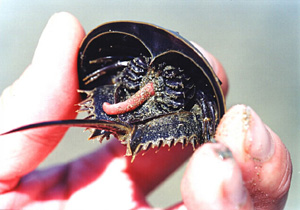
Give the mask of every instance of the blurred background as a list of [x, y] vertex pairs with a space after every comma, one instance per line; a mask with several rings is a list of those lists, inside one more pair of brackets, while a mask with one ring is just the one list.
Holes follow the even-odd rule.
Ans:
[[[75, 0], [55, 0], [47, 1], [29, 0], [0, 0], [0, 91], [17, 79], [23, 71], [30, 63], [41, 33], [51, 15], [57, 12], [64, 11], [70, 12], [77, 17], [87, 32], [105, 22], [116, 20], [135, 20], [153, 23], [178, 32], [187, 39], [195, 41], [218, 58], [226, 69], [230, 84], [229, 93], [227, 97], [227, 107], [241, 103], [251, 106], [268, 126], [272, 128], [281, 138], [291, 153], [294, 169], [291, 189], [287, 203], [286, 209], [300, 209], [299, 191], [300, 183], [300, 155], [299, 151], [300, 119], [300, 3], [296, 1], [202, 1], [160, 1], [116, 0], [112, 1], [90, 0], [83, 1]], [[83, 133], [81, 129], [72, 128], [52, 154], [41, 164], [41, 168], [69, 161], [99, 147], [98, 142], [86, 141], [88, 133]], [[158, 188], [148, 196], [148, 200], [154, 207], [166, 207], [181, 200], [180, 189], [180, 182], [185, 168], [185, 164]], [[17, 118], [12, 116], [12, 120]]]

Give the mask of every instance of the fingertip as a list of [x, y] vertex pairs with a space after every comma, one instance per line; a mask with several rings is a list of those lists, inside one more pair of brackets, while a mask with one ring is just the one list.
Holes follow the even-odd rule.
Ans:
[[38, 65], [45, 65], [45, 63], [50, 65], [58, 60], [60, 60], [68, 55], [71, 59], [74, 54], [78, 52], [78, 47], [85, 34], [84, 30], [79, 22], [74, 16], [69, 13], [65, 12], [59, 12], [51, 16], [45, 27], [39, 40], [39, 42], [34, 55], [32, 63]]
[[11, 128], [41, 120], [56, 120], [66, 118], [72, 118], [76, 116], [74, 104], [78, 103], [79, 97], [77, 91], [78, 87], [77, 70], [77, 56], [80, 43], [84, 36], [84, 30], [76, 18], [70, 14], [65, 12], [61, 12], [53, 15], [48, 22], [41, 36], [34, 54], [32, 62], [17, 81], [13, 85], [9, 87], [2, 102], [6, 108], [12, 110], [4, 110], [5, 113], [13, 112], [20, 117], [18, 121], [13, 123]]
[[196, 151], [192, 157], [189, 163], [181, 185], [181, 189], [184, 203], [188, 209], [251, 209], [252, 203], [249, 195], [244, 185], [241, 172], [238, 165], [233, 158], [228, 148], [221, 144], [205, 144]]
[[248, 190], [253, 197], [253, 201], [256, 208], [281, 209], [284, 205], [291, 181], [292, 167], [289, 154], [286, 148], [277, 135], [263, 123], [259, 117], [251, 108], [244, 105], [237, 105], [229, 109], [222, 119], [217, 129], [216, 135], [216, 139], [230, 148], [242, 171], [244, 181]]

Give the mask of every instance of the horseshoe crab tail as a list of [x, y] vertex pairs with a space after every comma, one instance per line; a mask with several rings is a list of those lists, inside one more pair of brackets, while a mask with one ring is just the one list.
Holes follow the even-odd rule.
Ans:
[[88, 120], [84, 119], [71, 119], [67, 120], [47, 121], [27, 125], [16, 128], [6, 132], [0, 134], [0, 136], [31, 129], [52, 126], [76, 127], [80, 127], [91, 128], [108, 131], [116, 135], [117, 136], [123, 136], [128, 134], [131, 132], [132, 128], [130, 125], [111, 121], [105, 120], [100, 120], [92, 119]]

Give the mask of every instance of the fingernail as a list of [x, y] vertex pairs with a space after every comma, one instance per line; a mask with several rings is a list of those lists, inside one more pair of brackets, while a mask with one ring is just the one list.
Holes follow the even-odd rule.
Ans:
[[245, 114], [245, 127], [247, 130], [246, 139], [244, 143], [244, 147], [246, 152], [255, 160], [262, 162], [264, 162], [268, 160], [273, 155], [274, 151], [274, 142], [270, 133], [262, 121], [259, 117], [250, 107], [246, 107]]
[[243, 180], [241, 171], [237, 163], [234, 159], [232, 153], [229, 148], [223, 145], [220, 144], [215, 146], [215, 151], [219, 158], [223, 161], [223, 166], [221, 167], [225, 167], [228, 169], [227, 170], [222, 171], [227, 173], [222, 175], [225, 179], [224, 180], [223, 190], [224, 194], [224, 198], [230, 203], [232, 207], [236, 208], [242, 206], [246, 203], [247, 199], [247, 191], [244, 185], [244, 181]]
[[224, 146], [221, 147], [219, 149], [219, 147], [215, 149], [215, 151], [218, 155], [221, 160], [225, 160], [231, 158], [233, 158], [232, 152], [229, 150], [230, 149]]

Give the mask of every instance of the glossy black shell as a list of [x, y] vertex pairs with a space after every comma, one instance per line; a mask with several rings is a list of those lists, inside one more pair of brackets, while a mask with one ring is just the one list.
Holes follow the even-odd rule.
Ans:
[[216, 128], [225, 111], [225, 102], [220, 83], [212, 68], [199, 50], [195, 48], [192, 44], [183, 38], [179, 34], [151, 24], [136, 22], [123, 21], [103, 24], [90, 32], [83, 41], [79, 51], [78, 60], [78, 70], [80, 90], [85, 99], [79, 103], [80, 108], [78, 112], [85, 111], [89, 115], [84, 119], [69, 119], [34, 123], [16, 128], [0, 135], [4, 135], [29, 129], [48, 126], [86, 127], [93, 130], [89, 139], [97, 138], [100, 142], [105, 138], [109, 139], [111, 134], [120, 140], [122, 144], [126, 145], [126, 155], [132, 156], [132, 161], [141, 150], [168, 145], [170, 147], [180, 142], [183, 147], [190, 144], [194, 147], [210, 140], [215, 134]]
[[[86, 36], [81, 45], [78, 57], [78, 72], [80, 89], [87, 94], [85, 101], [81, 103], [82, 109], [90, 114], [89, 118], [104, 120], [114, 121], [127, 124], [134, 130], [134, 135], [122, 137], [117, 136], [124, 144], [131, 145], [127, 149], [127, 154], [135, 154], [141, 149], [140, 146], [146, 146], [142, 149], [147, 149], [149, 142], [158, 146], [162, 143], [155, 143], [155, 139], [161, 139], [159, 133], [164, 131], [159, 130], [161, 121], [152, 116], [143, 118], [140, 113], [147, 113], [150, 108], [138, 112], [130, 112], [123, 116], [108, 116], [103, 111], [102, 104], [107, 101], [111, 103], [116, 103], [126, 99], [122, 91], [110, 88], [118, 86], [122, 78], [121, 72], [126, 68], [124, 65], [115, 65], [119, 61], [132, 62], [135, 58], [139, 58], [138, 62], [144, 61], [147, 58], [146, 66], [156, 71], [163, 65], [170, 65], [185, 72], [194, 81], [196, 89], [203, 98], [199, 99], [199, 106], [202, 110], [197, 119], [203, 124], [212, 118], [216, 118], [210, 127], [213, 127], [209, 133], [209, 137], [200, 140], [196, 143], [202, 143], [210, 140], [210, 137], [215, 133], [215, 128], [225, 111], [225, 102], [220, 83], [211, 66], [199, 50], [195, 48], [192, 44], [177, 33], [152, 24], [128, 21], [117, 21], [103, 24], [93, 30]], [[169, 129], [177, 133], [178, 125], [182, 123], [179, 118], [185, 114], [175, 110], [173, 114], [179, 117], [168, 118], [171, 122], [162, 129]], [[111, 66], [105, 73], [97, 75], [95, 79], [87, 83], [85, 78], [100, 69], [106, 68], [107, 66]], [[107, 131], [95, 130], [90, 138], [98, 136], [108, 136]], [[150, 120], [157, 121], [156, 124], [151, 124], [151, 129], [145, 128], [146, 120]], [[186, 117], [186, 127], [192, 127], [195, 122]], [[197, 131], [198, 126], [189, 130], [187, 135]], [[112, 58], [104, 61], [92, 62], [100, 58]], [[209, 109], [214, 109], [211, 116], [206, 115]], [[161, 135], [165, 139], [169, 139], [169, 133]], [[210, 101], [202, 106], [200, 101], [206, 101]], [[153, 110], [159, 111], [159, 106]], [[172, 138], [176, 141], [177, 135]], [[214, 104], [211, 107], [206, 104]], [[141, 123], [135, 126], [135, 122]], [[185, 139], [182, 143], [187, 143]], [[129, 116], [135, 114], [135, 117]], [[106, 90], [106, 87], [111, 87]]]

